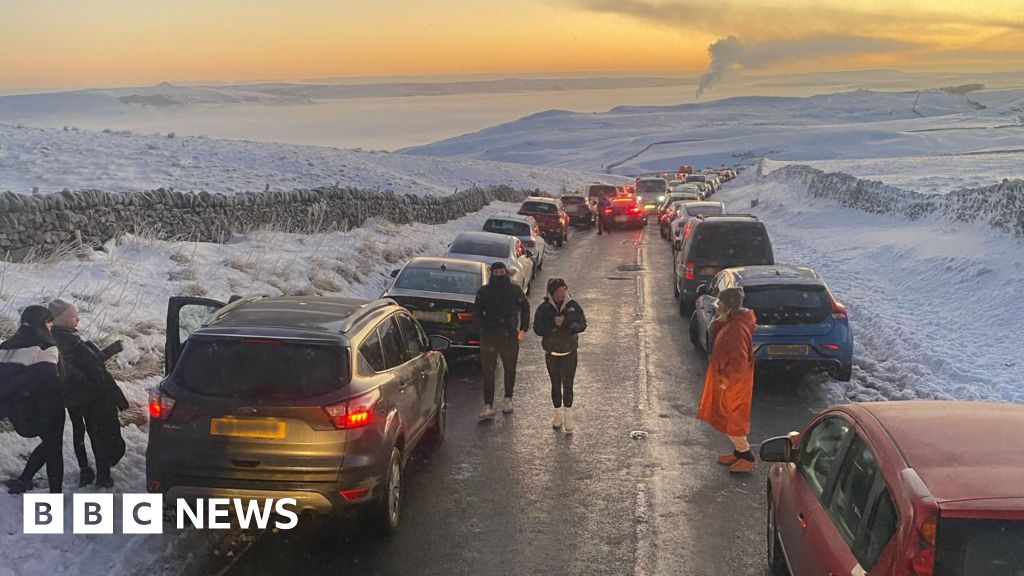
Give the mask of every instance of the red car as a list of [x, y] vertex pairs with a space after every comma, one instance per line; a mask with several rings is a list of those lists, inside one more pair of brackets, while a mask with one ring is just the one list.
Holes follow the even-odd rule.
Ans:
[[761, 460], [775, 462], [769, 473], [767, 539], [770, 574], [801, 576], [845, 575], [902, 576], [1020, 576], [1024, 571], [1024, 406], [975, 402], [894, 401], [836, 406], [818, 415], [802, 432], [762, 442]]
[[624, 228], [631, 227], [640, 228], [646, 225], [647, 219], [645, 212], [635, 196], [621, 196], [612, 199], [609, 205], [600, 216], [604, 218], [606, 230], [610, 230], [614, 227]]
[[518, 215], [532, 216], [538, 224], [542, 235], [548, 243], [552, 243], [556, 246], [561, 247], [563, 243], [568, 241], [568, 233], [570, 225], [570, 218], [565, 210], [561, 200], [541, 197], [529, 197], [522, 203]]

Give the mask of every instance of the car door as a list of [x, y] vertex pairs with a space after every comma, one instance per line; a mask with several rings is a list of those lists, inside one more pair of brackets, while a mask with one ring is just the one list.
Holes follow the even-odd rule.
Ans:
[[778, 506], [774, 512], [778, 533], [794, 576], [810, 575], [823, 576], [829, 573], [821, 571], [818, 560], [814, 555], [821, 553], [814, 548], [820, 545], [820, 538], [813, 536], [817, 531], [834, 528], [822, 504], [829, 494], [829, 488], [840, 467], [839, 463], [854, 434], [852, 423], [843, 416], [833, 413], [814, 423], [802, 437], [796, 457], [796, 463], [785, 482], [779, 484]]
[[204, 325], [214, 312], [224, 307], [225, 303], [214, 300], [202, 298], [174, 296], [169, 299], [166, 320], [165, 347], [165, 375], [169, 375], [173, 369], [189, 336], [197, 329]]
[[418, 396], [418, 385], [419, 374], [408, 355], [408, 350], [396, 316], [392, 315], [380, 323], [377, 328], [383, 352], [385, 370], [393, 376], [394, 388], [397, 392], [395, 400], [395, 404], [399, 412], [407, 434], [411, 436], [415, 435], [422, 425], [422, 415], [419, 408], [420, 402]]
[[411, 316], [401, 313], [395, 316], [401, 329], [411, 371], [415, 378], [416, 395], [418, 402], [419, 422], [421, 426], [427, 425], [436, 408], [439, 376], [433, 366], [433, 360], [430, 355], [426, 337], [422, 330]]

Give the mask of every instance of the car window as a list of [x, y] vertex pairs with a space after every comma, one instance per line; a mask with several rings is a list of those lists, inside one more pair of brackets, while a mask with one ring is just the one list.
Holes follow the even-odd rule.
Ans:
[[405, 267], [401, 272], [396, 280], [394, 287], [398, 289], [465, 294], [475, 294], [482, 282], [482, 274], [449, 269]]
[[866, 527], [864, 536], [854, 548], [854, 554], [858, 561], [865, 570], [871, 570], [874, 566], [885, 547], [895, 533], [899, 522], [899, 517], [893, 502], [887, 489], [883, 489], [876, 501], [874, 509]]
[[488, 240], [469, 238], [456, 238], [449, 248], [449, 254], [459, 254], [474, 255], [498, 258], [504, 258], [508, 257], [508, 245], [503, 242], [496, 242], [492, 240]]
[[410, 359], [404, 338], [394, 317], [392, 317], [382, 322], [378, 328], [381, 338], [381, 342], [384, 354], [385, 368], [390, 369], [401, 365]]
[[643, 180], [637, 181], [635, 189], [638, 196], [645, 195], [657, 195], [664, 194], [667, 190], [667, 181], [660, 179], [653, 179], [651, 180]]
[[850, 429], [849, 423], [841, 417], [835, 416], [825, 419], [808, 432], [801, 444], [800, 452], [798, 456], [798, 469], [805, 478], [813, 491], [820, 498], [826, 485], [836, 457]]
[[821, 323], [828, 319], [832, 311], [831, 302], [823, 285], [801, 285], [786, 284], [782, 285], [747, 286], [743, 305], [755, 311], [759, 325], [788, 325]]
[[523, 212], [531, 212], [545, 214], [554, 214], [558, 212], [557, 204], [545, 202], [528, 202], [523, 203], [520, 209]]
[[696, 262], [714, 263], [731, 266], [769, 264], [771, 252], [766, 234], [762, 226], [745, 224], [707, 225], [697, 226], [694, 234], [692, 259]]
[[415, 322], [412, 318], [403, 314], [399, 314], [397, 318], [403, 334], [409, 359], [418, 357], [426, 351], [427, 347], [422, 334]]
[[877, 470], [877, 463], [874, 455], [861, 437], [857, 437], [848, 451], [840, 470], [828, 508], [829, 513], [843, 538], [852, 546], [858, 529], [866, 513]]
[[953, 574], [961, 576], [1019, 576], [1024, 573], [1024, 525], [1024, 520], [997, 520], [958, 518], [942, 518], [939, 523], [935, 574]]
[[530, 235], [531, 226], [527, 223], [502, 219], [488, 219], [483, 226], [484, 231], [503, 234], [519, 236], [526, 236]]
[[374, 330], [364, 341], [359, 350], [361, 356], [374, 371], [380, 372], [385, 370], [385, 362], [381, 345], [380, 337], [378, 331]]

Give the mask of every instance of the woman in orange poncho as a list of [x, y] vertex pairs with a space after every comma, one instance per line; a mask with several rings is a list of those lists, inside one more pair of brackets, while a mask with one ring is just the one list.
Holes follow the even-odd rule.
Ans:
[[752, 344], [752, 334], [756, 327], [756, 318], [753, 311], [741, 307], [744, 295], [743, 288], [727, 288], [719, 293], [718, 314], [711, 326], [714, 344], [710, 355], [700, 407], [697, 416], [728, 436], [734, 446], [733, 453], [719, 456], [718, 463], [729, 466], [733, 473], [749, 472], [756, 468], [756, 462], [748, 441], [754, 377], [754, 358]]

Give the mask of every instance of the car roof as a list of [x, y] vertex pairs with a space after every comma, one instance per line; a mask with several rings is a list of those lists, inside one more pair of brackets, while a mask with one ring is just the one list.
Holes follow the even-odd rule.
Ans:
[[489, 232], [477, 231], [467, 231], [458, 233], [453, 241], [463, 239], [482, 241], [490, 241], [496, 243], [508, 243], [514, 236]]
[[811, 268], [782, 264], [775, 265], [764, 265], [740, 267], [729, 269], [737, 284], [743, 286], [784, 284], [817, 285], [825, 285], [818, 274]]
[[557, 203], [557, 199], [550, 198], [544, 197], [535, 197], [531, 196], [526, 198], [523, 202], [538, 202], [553, 203]]
[[[256, 298], [233, 307], [224, 314], [216, 314], [209, 324], [196, 331], [213, 335], [229, 335], [238, 333], [237, 328], [281, 328], [291, 330], [281, 334], [282, 337], [295, 337], [305, 331], [312, 331], [338, 333], [343, 333], [347, 319], [370, 301], [365, 300], [335, 297], [303, 296], [283, 296], [279, 297]], [[271, 334], [263, 332], [264, 336]]]
[[763, 222], [758, 219], [743, 215], [737, 215], [723, 214], [721, 215], [704, 215], [696, 217], [698, 225], [721, 224], [747, 224], [763, 226]]
[[535, 219], [531, 216], [517, 215], [508, 215], [506, 216], [492, 216], [487, 219], [487, 221], [496, 220], [512, 221], [515, 222], [528, 224]]
[[1024, 498], [1024, 484], [1021, 480], [1020, 463], [1024, 461], [1024, 443], [1020, 439], [1020, 431], [1024, 426], [1024, 405], [960, 401], [892, 401], [859, 404], [855, 405], [871, 414], [884, 429], [903, 456], [908, 466], [915, 470], [938, 502]]
[[437, 257], [413, 257], [405, 266], [406, 268], [439, 269], [443, 267], [449, 270], [474, 273], [483, 273], [487, 265], [482, 262], [459, 258]]
[[724, 203], [719, 201], [712, 201], [702, 200], [700, 201], [690, 201], [682, 202], [682, 204], [688, 207], [703, 207], [720, 206], [724, 208]]

